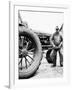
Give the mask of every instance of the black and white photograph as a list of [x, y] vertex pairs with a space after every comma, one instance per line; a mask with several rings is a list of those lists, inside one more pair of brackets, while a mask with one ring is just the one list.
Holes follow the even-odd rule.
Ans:
[[70, 55], [70, 51], [68, 51], [72, 48], [70, 48], [71, 44], [70, 45], [71, 40], [70, 35], [71, 34], [70, 29], [70, 6], [58, 3], [57, 4], [41, 3], [30, 3], [14, 2], [10, 2], [9, 5], [10, 7], [9, 12], [9, 25], [10, 32], [9, 34], [10, 50], [9, 73], [9, 84], [10, 88], [21, 88], [41, 87], [47, 87], [48, 90], [48, 87], [57, 86], [57, 88], [59, 84], [59, 86], [68, 85], [70, 81]]
[[[48, 11], [38, 10], [25, 10], [21, 9], [23, 10], [18, 10], [18, 76], [19, 80], [22, 79], [29, 79], [34, 78], [32, 79], [49, 78], [62, 78], [63, 76], [63, 70], [64, 72], [63, 65], [64, 67], [63, 58], [63, 38], [64, 16], [64, 12], [60, 11], [58, 13], [58, 11], [46, 10]], [[58, 7], [57, 10], [59, 9]]]

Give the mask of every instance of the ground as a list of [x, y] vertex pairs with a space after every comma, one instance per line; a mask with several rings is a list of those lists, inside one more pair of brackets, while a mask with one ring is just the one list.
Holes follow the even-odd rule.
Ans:
[[[58, 64], [56, 67], [52, 67], [51, 68], [52, 64], [49, 64], [46, 59], [44, 54], [43, 56], [43, 60], [42, 58], [41, 64], [34, 77], [31, 78], [50, 78], [63, 77], [63, 67], [60, 67]], [[58, 59], [59, 59], [59, 58], [58, 57]]]

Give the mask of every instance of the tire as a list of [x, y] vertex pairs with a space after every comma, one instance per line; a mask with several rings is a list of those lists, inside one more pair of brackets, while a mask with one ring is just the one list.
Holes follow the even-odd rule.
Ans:
[[46, 59], [48, 63], [53, 63], [52, 58], [50, 56], [52, 49], [49, 49], [46, 54]]
[[[40, 41], [37, 35], [31, 30], [27, 30], [29, 29], [19, 32], [19, 37], [22, 36], [27, 37], [27, 39], [30, 39], [32, 44], [31, 45], [29, 43], [28, 47], [30, 45], [29, 49], [30, 51], [30, 48], [34, 47], [35, 51], [34, 49], [34, 52], [31, 53], [33, 53], [33, 57], [32, 60], [34, 60], [30, 62], [31, 64], [26, 68], [26, 67], [22, 69], [23, 70], [18, 69], [19, 75], [19, 79], [24, 79], [32, 77], [36, 72], [38, 69], [41, 62], [42, 56], [42, 49]], [[25, 60], [27, 59], [28, 61], [27, 57], [25, 58], [24, 56]], [[29, 64], [27, 62], [24, 64]], [[21, 58], [20, 54], [19, 57], [20, 58]], [[19, 48], [20, 50], [20, 47]], [[29, 53], [29, 52], [28, 51], [28, 53]], [[24, 55], [24, 54], [23, 53], [23, 55]], [[31, 58], [30, 57], [30, 59], [31, 59]], [[32, 62], [33, 63], [31, 63], [31, 62]]]

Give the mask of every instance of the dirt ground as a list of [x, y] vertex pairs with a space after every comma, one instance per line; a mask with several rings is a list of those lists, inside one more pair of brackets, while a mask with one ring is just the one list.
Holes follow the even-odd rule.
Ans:
[[42, 61], [41, 60], [41, 64], [34, 77], [31, 78], [54, 78], [59, 77], [59, 78], [63, 77], [63, 67], [58, 66], [54, 67], [52, 67], [51, 68], [52, 64], [49, 64], [46, 59], [45, 56], [44, 54]]

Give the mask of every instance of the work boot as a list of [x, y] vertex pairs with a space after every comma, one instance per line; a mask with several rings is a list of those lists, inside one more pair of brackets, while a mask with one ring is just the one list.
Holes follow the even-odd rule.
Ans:
[[62, 63], [60, 66], [61, 67], [63, 67]]
[[56, 65], [52, 65], [51, 67], [56, 67]]

